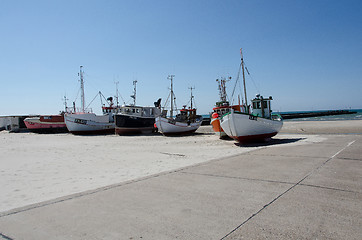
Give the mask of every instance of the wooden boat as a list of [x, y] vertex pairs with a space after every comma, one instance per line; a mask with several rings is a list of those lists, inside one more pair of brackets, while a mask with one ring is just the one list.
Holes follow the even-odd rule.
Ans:
[[113, 115], [108, 114], [106, 115], [97, 115], [94, 113], [76, 113], [72, 114], [65, 114], [65, 122], [68, 129], [71, 133], [79, 135], [80, 134], [101, 134], [114, 133], [115, 129], [115, 123], [114, 125]]
[[54, 115], [46, 115], [34, 116], [28, 117], [24, 119], [24, 123], [27, 129], [32, 132], [39, 133], [63, 133], [68, 132], [64, 119], [64, 114], [69, 111], [67, 105], [66, 98], [64, 95], [64, 99], [65, 111], [61, 111], [60, 114]]
[[189, 134], [195, 132], [200, 126], [202, 122], [202, 116], [196, 114], [196, 108], [193, 107], [193, 102], [192, 87], [191, 90], [191, 106], [188, 108], [186, 108], [186, 104], [174, 118], [173, 114], [174, 108], [175, 108], [174, 103], [175, 96], [173, 90], [173, 79], [174, 75], [171, 75], [167, 78], [171, 80], [171, 90], [169, 96], [171, 100], [171, 106], [170, 115], [171, 116], [167, 117], [167, 110], [163, 110], [161, 115], [156, 118], [156, 125], [159, 131], [164, 135], [176, 135]]
[[148, 107], [128, 105], [129, 106], [123, 106], [120, 108], [120, 112], [115, 115], [115, 130], [116, 134], [122, 135], [133, 134], [147, 134], [152, 133], [158, 131], [155, 127], [155, 119], [160, 113], [160, 109], [157, 107]]
[[251, 112], [247, 103], [245, 80], [244, 66], [244, 62], [242, 52], [240, 49], [241, 57], [241, 67], [243, 75], [243, 80], [246, 112], [242, 112], [231, 109], [231, 111], [223, 116], [221, 120], [221, 126], [222, 128], [228, 136], [242, 143], [252, 142], [256, 141], [260, 141], [275, 136], [279, 132], [283, 125], [283, 121], [280, 115], [273, 115], [271, 109], [270, 103], [273, 97], [264, 98], [258, 94], [252, 101], [252, 106], [253, 110]]
[[28, 130], [32, 132], [41, 133], [55, 133], [68, 132], [68, 130], [64, 121], [64, 114], [61, 114], [57, 115], [42, 115], [39, 117], [29, 117], [23, 120]]
[[136, 105], [136, 85], [137, 81], [133, 81], [134, 87], [134, 94], [130, 96], [134, 99], [133, 104], [120, 107], [119, 111], [115, 116], [115, 130], [116, 134], [122, 135], [137, 134], [147, 134], [152, 133], [157, 131], [157, 128], [155, 126], [155, 117], [159, 115], [161, 111], [160, 106], [161, 99], [154, 103], [155, 107], [145, 107]]
[[80, 70], [81, 96], [81, 104], [82, 106], [81, 111], [76, 111], [74, 103], [74, 113], [66, 113], [64, 117], [65, 122], [68, 129], [70, 133], [77, 134], [101, 134], [114, 133], [115, 130], [114, 115], [118, 110], [118, 105], [114, 106], [111, 98], [109, 98], [109, 107], [102, 106], [103, 115], [97, 115], [93, 113], [85, 108], [84, 86], [83, 73], [82, 67], [81, 65]]

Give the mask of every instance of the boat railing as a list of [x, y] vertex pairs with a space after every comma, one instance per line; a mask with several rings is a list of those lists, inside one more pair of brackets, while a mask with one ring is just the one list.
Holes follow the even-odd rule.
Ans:
[[71, 109], [73, 110], [72, 113], [92, 113], [92, 111], [93, 113], [92, 108], [88, 108], [84, 109], [84, 112], [83, 109], [79, 108], [74, 108], [76, 109]]

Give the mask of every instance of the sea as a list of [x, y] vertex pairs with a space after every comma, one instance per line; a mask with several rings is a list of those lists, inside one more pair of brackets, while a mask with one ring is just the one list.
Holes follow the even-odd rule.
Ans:
[[[343, 109], [355, 112], [357, 113], [353, 114], [333, 115], [329, 116], [311, 117], [306, 118], [286, 119], [283, 121], [334, 121], [353, 120], [362, 120], [362, 109]], [[301, 111], [281, 112], [275, 112], [273, 113], [282, 114], [298, 113], [313, 112], [323, 112], [323, 110], [319, 110], [321, 111]], [[210, 115], [201, 115], [205, 118], [210, 118]]]
[[[362, 120], [362, 109], [348, 109], [349, 111], [356, 112], [355, 114], [348, 114], [336, 115], [324, 116], [314, 117], [302, 118], [290, 119], [286, 119], [283, 121], [334, 121], [353, 120]], [[279, 114], [298, 113], [313, 112], [323, 112], [323, 110], [319, 111], [304, 111], [284, 112], [276, 112]]]

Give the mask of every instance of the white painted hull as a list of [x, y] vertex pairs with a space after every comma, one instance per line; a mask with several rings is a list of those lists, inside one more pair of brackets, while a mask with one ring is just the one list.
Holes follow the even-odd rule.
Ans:
[[65, 122], [68, 129], [71, 133], [78, 134], [85, 134], [110, 133], [114, 133], [115, 128], [115, 124], [110, 120], [114, 119], [108, 115], [97, 115], [93, 113], [82, 113], [80, 114], [66, 114], [64, 117]]
[[185, 134], [195, 132], [200, 126], [203, 120], [190, 123], [190, 124], [182, 122], [176, 122], [164, 117], [157, 117], [155, 120], [156, 125], [158, 129], [158, 131], [165, 135], [180, 134]]
[[248, 142], [257, 141], [269, 138], [276, 135], [280, 130], [282, 128], [283, 122], [282, 120], [273, 120], [257, 117], [247, 114], [240, 113], [232, 111], [231, 113], [223, 116], [221, 120], [221, 126], [225, 133], [230, 137], [243, 143]]

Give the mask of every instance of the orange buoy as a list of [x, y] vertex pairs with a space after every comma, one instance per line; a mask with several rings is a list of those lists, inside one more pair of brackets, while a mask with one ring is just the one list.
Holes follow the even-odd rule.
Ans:
[[212, 115], [212, 118], [218, 118], [219, 117], [218, 113], [214, 112]]

